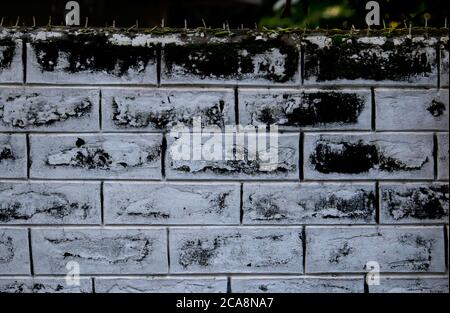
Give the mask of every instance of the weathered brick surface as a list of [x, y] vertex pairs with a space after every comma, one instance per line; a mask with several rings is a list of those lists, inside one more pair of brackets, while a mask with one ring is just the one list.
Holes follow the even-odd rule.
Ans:
[[282, 35], [275, 37], [263, 34], [236, 36], [231, 40], [224, 40], [220, 38], [200, 33], [193, 36], [185, 37], [180, 36], [171, 42], [164, 45], [162, 49], [162, 61], [161, 80], [162, 84], [183, 83], [190, 84], [194, 83], [211, 84], [217, 83], [224, 84], [263, 84], [267, 85], [280, 84], [298, 84], [300, 80], [300, 50], [299, 45], [294, 38]]
[[418, 36], [411, 39], [404, 37], [389, 38], [380, 36], [368, 37], [356, 37], [341, 35], [333, 36], [310, 36], [303, 39], [305, 55], [304, 72], [304, 84], [356, 84], [365, 85], [369, 84], [380, 85], [407, 84], [437, 86], [438, 76], [437, 48], [438, 44], [437, 38], [427, 38]]
[[444, 243], [444, 233], [442, 227], [396, 227], [381, 226], [377, 227], [334, 227], [330, 228], [320, 227], [306, 227], [306, 273], [337, 272], [349, 273], [366, 271], [366, 263], [373, 261], [379, 263], [381, 272], [445, 272], [445, 253], [442, 247]]
[[0, 33], [0, 82], [11, 83], [23, 83], [23, 69], [22, 56], [23, 50], [22, 48], [23, 44], [21, 39], [17, 39], [7, 32], [3, 30]]
[[230, 89], [188, 89], [184, 90], [180, 89], [161, 89], [147, 90], [141, 89], [135, 90], [131, 89], [126, 91], [122, 89], [102, 89], [104, 130], [140, 130], [144, 131], [155, 130], [163, 130], [178, 125], [184, 125], [188, 127], [192, 127], [194, 118], [201, 118], [201, 122], [203, 126], [217, 126], [222, 128], [226, 125], [235, 124], [234, 99], [234, 92]]
[[430, 184], [416, 183], [401, 184], [383, 184], [380, 186], [381, 204], [381, 223], [403, 223], [407, 224], [412, 223], [448, 223], [449, 215], [449, 187], [448, 183], [434, 183]]
[[34, 268], [37, 274], [64, 274], [68, 273], [66, 266], [69, 261], [79, 262], [81, 274], [146, 274], [167, 273], [168, 269], [167, 262], [167, 253], [166, 232], [164, 228], [141, 229], [56, 229], [45, 228], [32, 230], [32, 248]]
[[103, 135], [80, 134], [76, 135], [31, 135], [31, 176], [35, 178], [116, 178], [159, 179], [161, 175], [161, 148], [162, 138], [160, 134], [131, 135]]
[[88, 82], [99, 84], [113, 84], [122, 83], [129, 84], [136, 83], [157, 84], [156, 61], [156, 44], [152, 43], [146, 38], [134, 40], [126, 36], [118, 34], [108, 34], [99, 31], [77, 32], [68, 30], [64, 32], [38, 31], [30, 35], [27, 45], [27, 81], [37, 83], [75, 83], [84, 84]]
[[73, 182], [0, 182], [0, 224], [100, 224], [101, 220], [100, 195], [100, 183], [88, 182], [79, 183]]
[[433, 179], [433, 143], [432, 134], [424, 133], [355, 133], [351, 134], [341, 133], [335, 134], [306, 134], [304, 144], [304, 179], [365, 179], [369, 178], [374, 179]]
[[95, 279], [95, 284], [96, 292], [105, 293], [187, 293], [225, 293], [227, 290], [227, 280], [225, 277], [209, 278], [194, 278], [190, 277], [168, 278], [136, 279], [110, 278], [99, 278]]
[[30, 274], [30, 261], [28, 247], [28, 233], [26, 229], [12, 229], [0, 228], [0, 274], [17, 275], [23, 275]]
[[[448, 34], [441, 29], [394, 30], [388, 34], [374, 29], [352, 32], [308, 30], [219, 30], [199, 28], [174, 31], [166, 29], [70, 28], [52, 26], [48, 28], [0, 28], [0, 292], [222, 292], [448, 292], [449, 147]], [[380, 286], [365, 284], [364, 277], [376, 268], [377, 261], [382, 273]], [[80, 286], [68, 285], [63, 277], [74, 272], [77, 262], [81, 272]]]
[[239, 224], [240, 214], [240, 184], [191, 184], [175, 183], [169, 184], [105, 183], [104, 190], [105, 223], [110, 224], [225, 224]]
[[243, 278], [237, 277], [232, 279], [231, 291], [237, 293], [243, 293], [247, 292], [256, 293], [341, 293], [364, 293], [364, 281], [363, 277], [356, 278], [326, 277], [313, 277], [295, 276], [293, 277], [272, 277], [250, 278]]
[[276, 124], [282, 129], [346, 129], [367, 130], [371, 129], [371, 96], [369, 90], [358, 91], [348, 90], [323, 90], [319, 89], [304, 91], [299, 91], [288, 89], [283, 90], [259, 89], [244, 89], [239, 92], [240, 118], [240, 123], [244, 125], [258, 125], [263, 124], [267, 125]]
[[79, 278], [79, 285], [71, 285], [67, 284], [64, 278], [24, 278], [20, 279], [0, 278], [0, 293], [92, 293], [92, 281], [88, 278]]
[[17, 88], [0, 88], [0, 131], [70, 131], [74, 132], [81, 131], [95, 131], [99, 130], [99, 91], [94, 89], [60, 88]]
[[25, 135], [11, 134], [0, 134], [0, 178], [25, 178], [27, 175], [27, 148], [26, 137]]
[[[276, 179], [297, 180], [299, 176], [299, 134], [268, 134], [263, 136], [270, 147], [266, 152], [275, 151], [276, 160], [267, 155], [263, 158], [253, 155], [256, 149], [249, 151], [248, 139], [252, 142], [258, 142], [254, 133], [243, 135], [236, 135], [244, 137], [246, 141], [236, 141], [231, 144], [226, 144], [227, 140], [225, 135], [219, 134], [217, 142], [213, 139], [212, 141], [208, 135], [194, 135], [187, 133], [172, 134], [168, 139], [168, 150], [166, 162], [166, 173], [168, 179], [246, 179], [250, 180], [259, 179], [266, 180]], [[197, 159], [191, 159], [185, 160], [179, 157], [179, 152], [191, 148], [193, 156], [196, 152], [200, 157]], [[215, 160], [210, 156], [205, 157], [205, 151], [210, 151], [210, 149], [214, 149], [220, 153]], [[196, 136], [201, 144], [190, 148], [190, 143], [196, 140], [193, 136]], [[211, 147], [214, 142], [217, 143], [215, 147]]]
[[427, 276], [419, 278], [415, 277], [386, 277], [382, 276], [379, 285], [369, 285], [369, 292], [372, 293], [449, 293], [449, 282], [448, 277], [433, 277]]
[[437, 142], [438, 148], [437, 146], [438, 151], [437, 160], [438, 165], [437, 169], [438, 179], [443, 180], [449, 180], [449, 133], [438, 133], [437, 136]]
[[314, 183], [308, 184], [284, 183], [250, 184], [245, 183], [243, 191], [243, 223], [248, 224], [299, 224], [303, 223], [320, 224], [341, 224], [364, 223], [371, 224], [375, 223], [375, 191], [374, 184], [322, 184]]
[[171, 267], [171, 273], [297, 273], [303, 272], [302, 255], [302, 227], [289, 228], [261, 227], [244, 228], [226, 227], [213, 227], [209, 228], [201, 227], [191, 227], [187, 228], [172, 228], [169, 235]]
[[419, 90], [403, 89], [399, 90], [385, 89], [375, 89], [375, 101], [377, 105], [376, 112], [376, 121], [377, 129], [384, 130], [449, 130], [449, 95], [448, 90]]

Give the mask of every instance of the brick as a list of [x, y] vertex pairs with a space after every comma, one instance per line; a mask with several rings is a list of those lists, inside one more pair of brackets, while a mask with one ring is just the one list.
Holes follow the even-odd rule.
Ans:
[[171, 128], [172, 126], [181, 125], [192, 127], [194, 118], [201, 118], [202, 126], [217, 126], [223, 129], [225, 125], [235, 125], [234, 98], [234, 91], [230, 89], [161, 89], [102, 89], [103, 115], [103, 129], [108, 130], [158, 131]]
[[292, 130], [301, 129], [325, 129], [330, 130], [334, 129], [371, 130], [371, 97], [370, 90], [363, 90], [359, 91], [351, 90], [336, 90], [314, 89], [301, 91], [292, 89], [244, 89], [239, 91], [240, 125], [258, 125], [262, 124], [269, 125], [274, 124], [278, 125], [280, 129]]
[[80, 183], [58, 182], [36, 182], [0, 182], [0, 223], [5, 224], [100, 224], [101, 220], [100, 195], [100, 184], [87, 182]]
[[379, 285], [369, 285], [369, 292], [372, 293], [449, 293], [449, 283], [448, 276], [442, 277], [388, 277], [382, 276]]
[[0, 228], [0, 274], [17, 275], [25, 275], [30, 274], [30, 262], [28, 246], [28, 233], [26, 229], [10, 229]]
[[58, 229], [43, 228], [32, 230], [32, 248], [34, 268], [37, 274], [67, 274], [66, 264], [71, 261], [79, 262], [80, 274], [134, 274], [167, 273], [168, 268], [167, 255], [167, 245], [166, 230], [163, 228], [141, 229], [88, 229], [72, 228]]
[[379, 130], [449, 130], [449, 103], [448, 101], [449, 95], [448, 91], [442, 90], [421, 90], [403, 89], [399, 90], [383, 89], [375, 89], [376, 113], [376, 128]]
[[438, 147], [437, 148], [438, 152], [437, 159], [437, 166], [438, 176], [437, 178], [441, 180], [449, 180], [449, 133], [438, 133], [437, 136], [437, 143]]
[[162, 136], [158, 134], [135, 135], [115, 134], [96, 135], [78, 134], [76, 135], [31, 135], [31, 177], [36, 178], [112, 178], [159, 179], [161, 175], [161, 150]]
[[79, 285], [68, 285], [64, 278], [19, 278], [15, 279], [11, 278], [2, 279], [0, 281], [0, 292], [3, 293], [92, 293], [92, 280], [88, 278], [80, 278]]
[[0, 134], [0, 178], [23, 178], [27, 177], [27, 148], [26, 137], [25, 135], [11, 134]]
[[243, 228], [231, 227], [188, 227], [170, 229], [169, 237], [170, 247], [171, 273], [178, 273], [299, 273], [303, 273], [302, 227], [286, 227], [282, 228], [268, 227], [247, 227]]
[[233, 293], [364, 293], [364, 281], [363, 277], [356, 278], [336, 277], [314, 277], [296, 276], [294, 277], [275, 277], [253, 278], [249, 278], [233, 277], [231, 281], [231, 289]]
[[350, 35], [320, 36], [308, 36], [303, 39], [302, 43], [304, 47], [304, 81], [306, 85], [316, 84], [389, 85], [410, 84], [432, 86], [437, 86], [438, 72], [437, 52], [438, 40], [433, 37], [426, 38], [421, 36], [416, 36], [410, 39], [405, 37], [395, 37], [389, 38], [380, 36], [368, 37], [357, 37]]
[[313, 273], [331, 272], [342, 273], [365, 272], [367, 262], [379, 262], [381, 272], [445, 272], [444, 233], [442, 227], [395, 227], [381, 226], [377, 227], [306, 227], [306, 273]]
[[3, 30], [0, 34], [0, 82], [5, 83], [23, 83], [23, 77], [22, 50], [23, 45], [22, 40], [14, 38], [10, 34], [6, 34]]
[[105, 32], [93, 30], [85, 32], [79, 32], [75, 30], [67, 30], [58, 32], [46, 31], [36, 31], [30, 35], [30, 40], [27, 44], [27, 82], [36, 83], [50, 83], [59, 84], [63, 83], [84, 84], [157, 84], [156, 58], [157, 52], [157, 42], [151, 42], [149, 38], [133, 40], [130, 36], [109, 34]]
[[424, 133], [332, 133], [328, 134], [306, 134], [304, 140], [304, 179], [423, 179], [430, 179], [434, 178], [433, 143], [432, 134]]
[[318, 224], [334, 224], [375, 223], [375, 191], [374, 184], [323, 184], [313, 183], [309, 184], [287, 183], [245, 184], [243, 188], [243, 224], [301, 224], [305, 223]]
[[200, 33], [185, 37], [180, 36], [178, 40], [164, 45], [162, 55], [161, 83], [166, 84], [180, 83], [193, 84], [260, 84], [266, 85], [281, 84], [300, 84], [300, 48], [293, 36], [269, 36], [263, 33], [242, 35], [235, 36], [231, 39], [218, 38], [213, 35], [207, 35]]
[[441, 183], [407, 183], [402, 184], [383, 184], [380, 186], [381, 204], [381, 223], [405, 223], [403, 224], [414, 223], [422, 224], [431, 223], [448, 223], [449, 215], [449, 185]]
[[17, 88], [0, 88], [0, 131], [71, 131], [75, 132], [80, 131], [94, 131], [99, 130], [99, 91], [90, 89], [58, 88], [54, 87], [48, 88], [25, 88], [21, 87]]
[[173, 184], [125, 183], [105, 183], [104, 190], [105, 223], [110, 224], [163, 224], [167, 225], [178, 224], [239, 224], [240, 218], [240, 184]]
[[[243, 132], [236, 136], [236, 133], [216, 134], [212, 136], [195, 134], [202, 145], [196, 144], [196, 139], [189, 133], [172, 133], [168, 138], [168, 147], [166, 161], [166, 174], [168, 179], [208, 179], [212, 180], [221, 179], [246, 179], [250, 180], [254, 179], [275, 180], [279, 179], [294, 180], [299, 179], [299, 134], [281, 134], [267, 133], [260, 136], [253, 133], [246, 133], [245, 142], [237, 140], [233, 143], [231, 139], [244, 138]], [[261, 142], [259, 147], [264, 147], [263, 140], [270, 144], [270, 149], [259, 149], [263, 153], [256, 157], [253, 156], [257, 149], [248, 143]], [[179, 151], [191, 151], [191, 156], [183, 159]], [[218, 152], [217, 156], [204, 154], [211, 149]], [[194, 158], [195, 154], [199, 156]]]
[[226, 293], [227, 289], [227, 281], [226, 277], [203, 278], [197, 277], [158, 278], [154, 277], [149, 279], [131, 278], [96, 278], [95, 281], [96, 292], [103, 293]]
[[439, 46], [440, 45], [439, 49], [440, 55], [440, 86], [444, 87], [448, 87], [449, 85], [449, 45], [448, 41], [449, 37], [448, 36], [444, 36], [440, 38]]

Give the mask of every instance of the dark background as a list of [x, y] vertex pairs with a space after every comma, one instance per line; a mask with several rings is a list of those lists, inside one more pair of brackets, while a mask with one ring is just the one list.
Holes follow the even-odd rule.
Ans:
[[[365, 21], [366, 10], [365, 5], [367, 1], [349, 0], [324, 0], [320, 1], [304, 0], [288, 0], [290, 9], [285, 8], [286, 0], [149, 0], [145, 1], [129, 0], [79, 0], [81, 11], [81, 25], [85, 24], [86, 17], [88, 17], [88, 26], [95, 26], [100, 27], [111, 26], [114, 20], [117, 27], [131, 27], [138, 19], [139, 27], [153, 27], [161, 24], [163, 18], [165, 26], [174, 27], [184, 27], [186, 19], [188, 28], [203, 27], [203, 19], [208, 27], [221, 28], [225, 22], [231, 28], [254, 28], [256, 24], [260, 27], [272, 28], [276, 27], [339, 28], [348, 29], [353, 25], [357, 28], [366, 28]], [[413, 27], [423, 27], [425, 23], [425, 16], [428, 20], [428, 26], [443, 27], [448, 13], [448, 0], [379, 0], [385, 27], [402, 28], [411, 23]], [[64, 8], [67, 1], [55, 0], [38, 0], [34, 1], [14, 0], [0, 0], [0, 18], [3, 18], [3, 26], [14, 26], [19, 20], [18, 25], [33, 26], [33, 15], [37, 26], [46, 26], [51, 15], [52, 25], [62, 25], [64, 18]]]

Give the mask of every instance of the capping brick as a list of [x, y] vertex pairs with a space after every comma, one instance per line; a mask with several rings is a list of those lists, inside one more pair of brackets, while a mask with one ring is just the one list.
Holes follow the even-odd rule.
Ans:
[[137, 135], [133, 134], [106, 134], [102, 135], [88, 134], [78, 134], [76, 135], [31, 135], [30, 139], [31, 147], [31, 177], [36, 178], [109, 178], [161, 179], [161, 150], [162, 136], [158, 134]]
[[19, 278], [15, 279], [11, 278], [0, 278], [0, 293], [92, 293], [92, 282], [90, 278], [79, 278], [79, 285], [68, 285], [65, 280], [65, 278]]
[[228, 84], [295, 85], [300, 84], [300, 50], [299, 45], [294, 35], [280, 35], [276, 37], [261, 33], [257, 34], [248, 34], [222, 38], [200, 32], [189, 36], [183, 36], [179, 35], [176, 39], [164, 44], [162, 51], [161, 82], [165, 84], [181, 83], [186, 84]]
[[28, 233], [26, 229], [12, 229], [0, 228], [0, 274], [17, 275], [30, 275], [30, 262], [28, 246]]
[[41, 228], [32, 230], [32, 249], [34, 269], [37, 274], [67, 274], [66, 264], [70, 261], [79, 262], [81, 274], [147, 274], [168, 273], [166, 229], [162, 228], [142, 229], [89, 229], [71, 228], [59, 229]]
[[156, 59], [158, 44], [150, 35], [139, 34], [135, 35], [114, 34], [93, 30], [79, 32], [75, 30], [61, 30], [56, 32], [52, 31], [37, 31], [31, 34], [29, 40], [26, 45], [27, 49], [27, 82], [34, 83], [48, 83], [59, 84], [63, 83], [82, 84], [157, 84], [157, 63]]
[[421, 90], [403, 89], [399, 90], [385, 89], [375, 89], [376, 117], [376, 126], [378, 130], [449, 130], [449, 95], [448, 90]]
[[168, 277], [160, 278], [154, 277], [149, 279], [135, 278], [95, 278], [95, 284], [96, 292], [103, 293], [227, 293], [227, 277], [205, 277]]
[[387, 226], [371, 227], [308, 227], [306, 229], [306, 273], [322, 273], [326, 272], [347, 273], [366, 272], [367, 263], [373, 261], [378, 262], [381, 272], [445, 272], [444, 232], [442, 227], [391, 227]]
[[[217, 145], [213, 146], [214, 138], [207, 135], [199, 136], [199, 140], [201, 140], [203, 151], [208, 151], [209, 148], [219, 149], [220, 158], [214, 160], [202, 156], [202, 159], [193, 159], [193, 155], [192, 146], [188, 144], [194, 141], [192, 134], [186, 133], [173, 133], [167, 138], [168, 146], [166, 157], [166, 177], [171, 180], [186, 179], [194, 180], [199, 179], [222, 180], [239, 179], [256, 180], [254, 179], [271, 180], [283, 179], [290, 180], [297, 180], [299, 177], [299, 134], [279, 134], [276, 136], [270, 132], [261, 137], [266, 140], [270, 145], [270, 149], [278, 149], [278, 156], [277, 160], [266, 158], [257, 157], [256, 159], [250, 157], [253, 150], [249, 150], [248, 142], [257, 142], [261, 139], [255, 139], [256, 133], [245, 133], [245, 142], [235, 140], [233, 144], [226, 144], [232, 141], [225, 136], [230, 135], [230, 139], [237, 133], [218, 134]], [[176, 154], [181, 151], [191, 151], [191, 158], [187, 160], [183, 160]], [[197, 152], [201, 153], [199, 145], [193, 145]], [[234, 155], [233, 159], [226, 160], [227, 155]], [[265, 149], [268, 153], [275, 150]], [[239, 157], [241, 152], [244, 157]]]
[[440, 86], [443, 87], [449, 87], [449, 72], [450, 74], [449, 67], [449, 44], [448, 42], [449, 38], [448, 36], [444, 36], [440, 38], [439, 46], [440, 58], [441, 62], [440, 63]]
[[449, 293], [449, 280], [448, 276], [440, 277], [398, 277], [386, 276], [382, 275], [380, 279], [380, 285], [369, 285], [369, 293]]
[[104, 192], [105, 224], [163, 224], [167, 225], [178, 224], [239, 224], [240, 218], [240, 184], [191, 184], [173, 183], [169, 184], [129, 183], [104, 183]]
[[99, 130], [99, 91], [92, 89], [59, 88], [55, 87], [49, 88], [37, 88], [23, 87], [16, 88], [0, 88], [0, 131], [13, 131], [17, 132], [28, 131], [70, 131], [74, 132], [81, 131], [95, 131]]
[[234, 98], [234, 91], [230, 89], [161, 89], [102, 89], [103, 129], [113, 131], [117, 130], [124, 131], [130, 130], [135, 131], [159, 131], [182, 125], [192, 127], [193, 118], [201, 117], [203, 126], [217, 126], [223, 129], [225, 125], [235, 125]]
[[26, 136], [17, 134], [0, 134], [0, 178], [27, 178], [27, 151]]
[[233, 277], [231, 281], [231, 289], [233, 293], [364, 293], [364, 281], [363, 277], [355, 278], [357, 277], [326, 277], [290, 276], [288, 277], [258, 277], [253, 278]]
[[23, 83], [23, 75], [22, 52], [23, 43], [21, 39], [19, 39], [3, 30], [0, 33], [0, 82], [5, 83]]
[[239, 116], [241, 125], [277, 124], [280, 129], [288, 130], [307, 129], [316, 129], [339, 130], [343, 129], [360, 130], [371, 130], [371, 95], [370, 90], [355, 90], [345, 89], [341, 90], [311, 89], [302, 91], [291, 89], [240, 89], [239, 94]]
[[250, 224], [359, 224], [375, 224], [375, 185], [370, 183], [354, 184], [329, 183], [325, 184], [311, 183], [304, 184], [292, 183], [277, 183], [249, 184], [245, 183], [243, 189], [243, 224]]
[[269, 227], [187, 227], [185, 228], [172, 228], [169, 233], [171, 266], [169, 270], [173, 273], [303, 273], [302, 255], [302, 227], [281, 228]]
[[331, 133], [327, 134], [306, 134], [304, 140], [304, 179], [356, 179], [433, 179], [434, 175], [433, 146], [433, 135], [429, 133]]
[[402, 223], [406, 224], [413, 223], [421, 224], [434, 223], [448, 223], [449, 219], [449, 185], [445, 183], [407, 183], [398, 184], [380, 184], [381, 211], [380, 218], [381, 223]]
[[449, 180], [449, 133], [438, 133], [437, 136], [437, 143], [438, 147], [437, 148], [438, 152], [437, 159], [438, 166], [437, 167], [438, 175], [438, 179], [443, 180]]
[[390, 85], [411, 84], [416, 85], [437, 86], [438, 78], [438, 66], [437, 57], [438, 39], [433, 37], [426, 38], [422, 36], [415, 36], [410, 39], [406, 37], [397, 37], [389, 38], [380, 36], [368, 37], [356, 37], [349, 35], [342, 35], [328, 36], [318, 35], [316, 36], [307, 36], [302, 39], [304, 50], [304, 82], [307, 85], [315, 84]]
[[76, 182], [0, 182], [0, 224], [100, 224], [101, 220], [100, 195], [100, 183], [84, 182], [80, 183]]

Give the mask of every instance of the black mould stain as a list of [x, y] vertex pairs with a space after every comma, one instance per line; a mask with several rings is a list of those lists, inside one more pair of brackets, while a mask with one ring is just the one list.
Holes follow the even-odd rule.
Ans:
[[408, 246], [412, 246], [418, 250], [418, 252], [406, 259], [393, 262], [390, 262], [389, 265], [392, 269], [398, 268], [402, 268], [407, 267], [414, 271], [424, 272], [428, 271], [431, 265], [432, 258], [432, 252], [435, 241], [434, 239], [428, 239], [423, 237], [419, 235], [408, 234], [404, 234], [398, 238], [400, 243]]
[[293, 110], [289, 111], [283, 110], [281, 118], [286, 122], [279, 123], [278, 113], [280, 109], [278, 106], [273, 108], [267, 107], [263, 108], [258, 114], [256, 119], [260, 122], [268, 125], [276, 123], [283, 126], [312, 126], [320, 124], [338, 123], [343, 124], [347, 124], [356, 123], [360, 114], [364, 107], [364, 99], [360, 96], [356, 94], [332, 92], [319, 92], [317, 93], [301, 93], [301, 99], [302, 103], [298, 104], [298, 100], [287, 94], [283, 95], [283, 106], [287, 107], [296, 106]]
[[14, 259], [15, 251], [13, 240], [13, 238], [4, 234], [0, 234], [0, 264], [5, 264], [9, 263]]
[[324, 140], [317, 141], [313, 152], [310, 156], [310, 161], [316, 170], [322, 173], [339, 173], [354, 174], [368, 172], [369, 170], [377, 167], [381, 170], [389, 172], [420, 170], [425, 164], [429, 162], [429, 158], [425, 157], [423, 163], [417, 166], [410, 166], [402, 161], [389, 156], [384, 155], [375, 144], [367, 144], [360, 140], [356, 143], [350, 142], [331, 142]]
[[394, 188], [387, 188], [382, 191], [382, 200], [392, 218], [396, 220], [401, 220], [405, 218], [427, 219], [438, 220], [448, 216], [449, 204], [449, 186], [444, 184], [434, 186], [413, 188], [409, 188], [405, 191], [399, 191]]
[[439, 117], [439, 116], [443, 115], [446, 109], [445, 104], [441, 102], [434, 99], [431, 103], [427, 108], [427, 111], [435, 117]]
[[[214, 43], [203, 44], [205, 43], [180, 45], [172, 44], [165, 45], [164, 52], [165, 73], [169, 76], [173, 75], [174, 67], [181, 67], [184, 73], [194, 75], [202, 79], [208, 78], [231, 79], [243, 79], [248, 74], [254, 74], [253, 78], [260, 77], [278, 83], [286, 82], [294, 78], [297, 71], [299, 60], [298, 48], [279, 39], [273, 39], [265, 41], [257, 41], [253, 39], [246, 39], [240, 42]], [[268, 55], [277, 49], [282, 60], [280, 64], [275, 65], [275, 60]], [[282, 67], [281, 71], [276, 67]]]
[[[388, 39], [384, 44], [380, 46], [364, 43], [358, 43], [356, 38], [340, 36], [338, 35], [331, 37], [332, 43], [329, 47], [321, 48], [312, 43], [306, 44], [305, 61], [305, 78], [316, 78], [318, 82], [346, 79], [350, 80], [365, 79], [379, 81], [387, 80], [400, 81], [404, 81], [418, 76], [422, 77], [426, 77], [433, 73], [436, 67], [435, 60], [430, 59], [427, 53], [425, 44], [421, 43], [413, 43], [411, 39], [406, 38], [404, 43], [399, 45], [395, 45], [392, 39]], [[430, 46], [429, 49], [436, 49]]]
[[217, 250], [226, 243], [230, 240], [238, 239], [242, 237], [239, 233], [235, 235], [225, 236], [216, 236], [213, 240], [205, 239], [188, 240], [184, 242], [180, 249], [180, 253], [178, 261], [180, 265], [186, 268], [192, 265], [198, 265], [204, 267], [210, 266], [210, 260], [217, 255]]
[[229, 197], [230, 193], [231, 192], [224, 192], [217, 195], [212, 199], [210, 199], [209, 204], [208, 206], [209, 210], [214, 211], [219, 214], [221, 214], [227, 206], [227, 198]]
[[9, 160], [14, 160], [15, 158], [11, 148], [9, 147], [7, 147], [3, 146], [5, 147], [0, 147], [0, 164], [2, 161]]
[[[63, 67], [62, 70], [69, 73], [85, 72], [104, 72], [119, 77], [125, 75], [130, 71], [138, 73], [143, 73], [148, 65], [156, 62], [156, 46], [145, 47], [127, 46], [121, 46], [108, 42], [107, 36], [103, 34], [80, 34], [76, 35], [72, 34], [67, 34], [65, 38], [48, 39], [45, 41], [35, 41], [31, 43], [33, 49], [36, 55], [38, 63], [42, 71], [47, 71], [51, 72], [59, 67]], [[64, 62], [59, 64], [60, 56], [64, 57]]]
[[254, 220], [262, 220], [279, 221], [283, 220], [287, 218], [287, 213], [279, 207], [276, 197], [272, 195], [257, 196], [252, 194], [248, 196], [249, 203], [252, 208], [256, 213], [258, 217], [254, 218]]
[[16, 47], [15, 42], [11, 39], [6, 38], [4, 39], [0, 39], [0, 71], [10, 68], [15, 54]]
[[343, 259], [351, 254], [354, 250], [353, 248], [349, 246], [348, 242], [344, 242], [343, 246], [338, 249], [337, 250], [332, 252], [329, 258], [329, 263], [336, 264], [340, 263], [342, 260]]
[[[42, 214], [60, 220], [77, 212], [82, 213], [78, 217], [82, 219], [86, 219], [92, 207], [85, 203], [70, 202], [64, 195], [56, 193], [48, 193], [27, 192], [23, 193], [16, 193], [12, 195], [11, 199], [3, 201], [3, 202], [0, 206], [0, 222], [7, 222], [20, 220], [25, 221], [32, 219], [34, 216]], [[28, 203], [30, 198], [36, 201], [32, 204]]]

